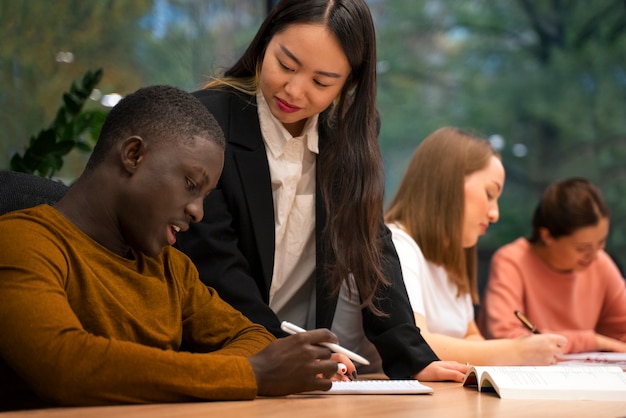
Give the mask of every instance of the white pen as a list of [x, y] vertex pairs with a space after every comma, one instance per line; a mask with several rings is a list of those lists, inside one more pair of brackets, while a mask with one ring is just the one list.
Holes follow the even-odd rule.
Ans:
[[[318, 344], [325, 346], [334, 352], [346, 355], [350, 359], [361, 364], [368, 365], [371, 363], [368, 360], [357, 354], [351, 351], [344, 348], [337, 344], [329, 342], [322, 342]], [[294, 334], [299, 333], [306, 332], [306, 330], [295, 325], [287, 321], [283, 321], [281, 324], [281, 329], [286, 332], [290, 334]]]

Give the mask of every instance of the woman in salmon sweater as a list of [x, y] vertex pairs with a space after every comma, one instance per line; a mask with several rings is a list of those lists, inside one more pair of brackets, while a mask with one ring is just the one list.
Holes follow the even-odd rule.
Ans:
[[513, 338], [530, 332], [513, 314], [514, 310], [521, 310], [541, 332], [553, 332], [566, 336], [568, 341], [563, 353], [595, 351], [626, 352], [626, 284], [617, 266], [604, 250], [609, 228], [609, 210], [599, 189], [589, 181], [581, 178], [571, 178], [554, 183], [547, 188], [534, 213], [531, 238], [519, 238], [498, 250], [492, 258], [487, 288], [480, 317], [481, 329], [484, 335], [494, 338]]

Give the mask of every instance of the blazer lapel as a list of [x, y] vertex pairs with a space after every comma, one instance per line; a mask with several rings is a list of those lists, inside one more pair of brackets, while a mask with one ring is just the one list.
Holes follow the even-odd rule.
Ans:
[[274, 211], [270, 176], [266, 153], [259, 125], [256, 105], [247, 102], [242, 109], [240, 100], [234, 100], [230, 102], [233, 108], [230, 113], [231, 119], [229, 126], [231, 133], [228, 137], [233, 138], [228, 145], [233, 145], [232, 150], [237, 169], [240, 175], [245, 195], [250, 197], [249, 202], [255, 202], [254, 206], [248, 207], [253, 227], [253, 233], [260, 256], [266, 289], [271, 285], [275, 247], [266, 243], [275, 241], [274, 216]]
[[316, 291], [316, 328], [331, 328], [337, 304], [337, 297], [331, 299], [329, 296], [333, 290], [328, 287], [324, 267], [328, 262], [332, 256], [328, 248], [322, 244], [322, 239], [321, 237], [323, 228], [326, 223], [326, 214], [319, 187], [319, 182], [316, 181], [316, 196], [315, 201], [316, 223], [315, 229], [316, 237], [316, 267], [315, 271]]

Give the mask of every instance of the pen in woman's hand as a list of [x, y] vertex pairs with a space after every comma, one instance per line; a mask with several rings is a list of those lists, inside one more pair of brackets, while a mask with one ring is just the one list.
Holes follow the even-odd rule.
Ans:
[[525, 327], [530, 331], [535, 334], [540, 334], [539, 330], [537, 328], [523, 313], [518, 310], [515, 310], [514, 312], [516, 316]]

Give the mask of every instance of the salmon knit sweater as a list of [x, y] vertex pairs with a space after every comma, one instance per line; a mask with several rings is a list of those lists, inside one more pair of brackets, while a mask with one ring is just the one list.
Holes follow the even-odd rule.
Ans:
[[615, 264], [604, 251], [600, 251], [592, 264], [586, 270], [567, 273], [560, 273], [555, 271], [536, 255], [525, 238], [520, 238], [499, 249], [492, 258], [487, 288], [479, 320], [482, 334], [489, 338], [512, 338], [529, 333], [514, 315], [514, 310], [521, 310], [542, 333], [557, 333], [567, 337], [568, 341], [563, 353], [598, 351], [594, 332], [626, 342], [626, 283]]
[[192, 262], [178, 250], [167, 246], [157, 258], [135, 253], [132, 260], [118, 256], [88, 237], [51, 206], [42, 206], [6, 214], [0, 220], [0, 409], [26, 408], [47, 405], [100, 405], [104, 404], [249, 399], [256, 397], [256, 379], [247, 358], [269, 344], [275, 338], [261, 326], [252, 323], [202, 283]]

